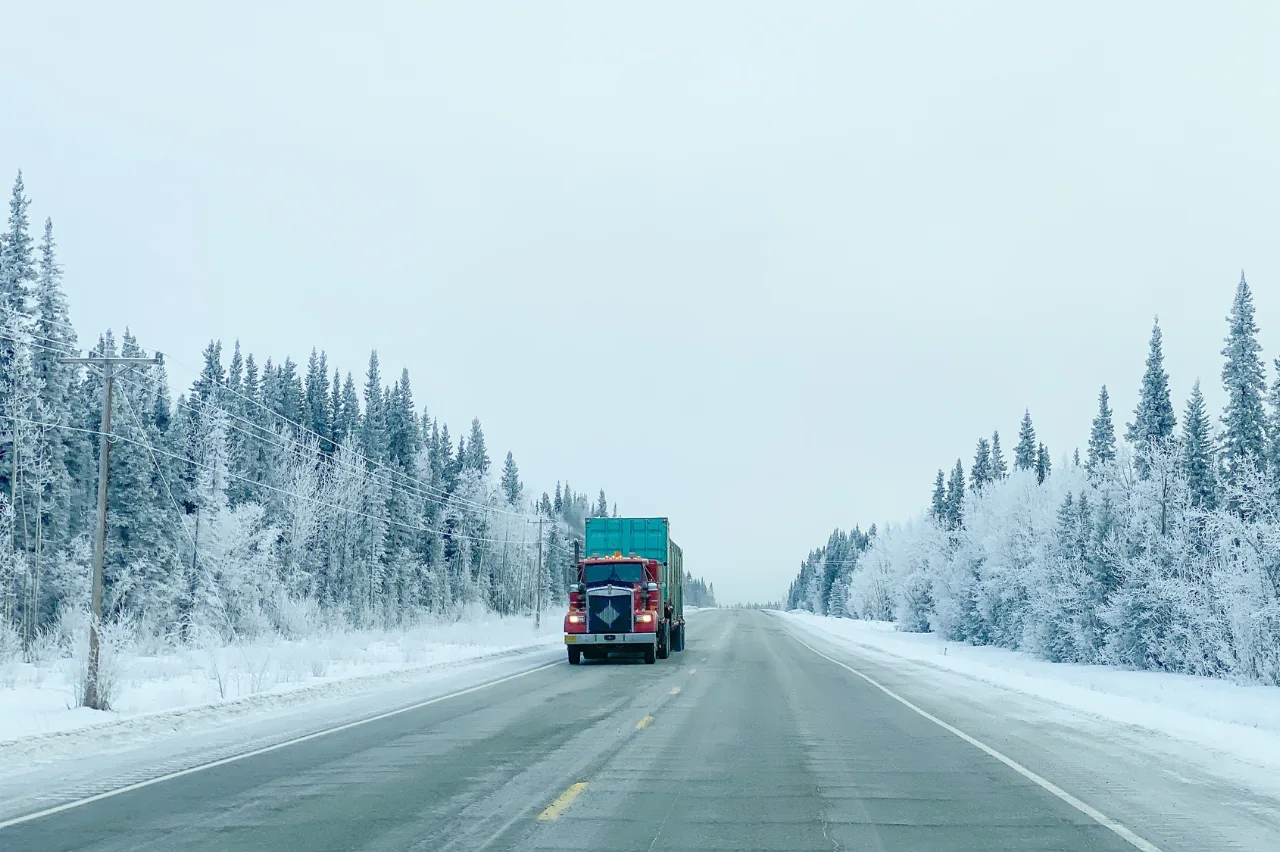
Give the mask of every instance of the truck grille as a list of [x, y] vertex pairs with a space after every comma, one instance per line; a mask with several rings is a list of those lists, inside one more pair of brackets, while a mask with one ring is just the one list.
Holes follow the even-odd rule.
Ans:
[[632, 591], [628, 589], [602, 589], [588, 593], [587, 604], [588, 616], [587, 627], [589, 633], [628, 633], [633, 631]]

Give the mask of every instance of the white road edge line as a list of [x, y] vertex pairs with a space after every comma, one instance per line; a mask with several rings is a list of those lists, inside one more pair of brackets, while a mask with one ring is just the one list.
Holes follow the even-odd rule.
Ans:
[[884, 686], [874, 679], [841, 661], [822, 653], [788, 630], [788, 634], [800, 644], [818, 656], [845, 669], [930, 721], [1001, 762], [1021, 775], [1111, 831], [1142, 852], [1163, 852], [1160, 848], [1138, 835], [1128, 828], [1002, 753], [935, 716]]
[[0, 822], [0, 830], [174, 779], [263, 754], [415, 710], [491, 687], [562, 664], [556, 662], [546, 664], [404, 707], [298, 737], [279, 743], [184, 769], [39, 811]]

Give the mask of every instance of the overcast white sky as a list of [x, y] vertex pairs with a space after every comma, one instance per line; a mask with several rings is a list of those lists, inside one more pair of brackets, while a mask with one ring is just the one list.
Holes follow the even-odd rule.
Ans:
[[[260, 356], [305, 358], [313, 345], [358, 375], [376, 346], [389, 377], [408, 366], [417, 398], [457, 430], [479, 414], [495, 459], [513, 449], [527, 483], [540, 491], [567, 477], [579, 490], [605, 487], [624, 513], [669, 515], [690, 567], [730, 602], [781, 597], [803, 556], [834, 528], [908, 519], [927, 501], [933, 476], [997, 427], [1011, 447], [1024, 406], [1056, 457], [1085, 442], [1099, 384], [1110, 384], [1121, 425], [1134, 406], [1152, 318], [1159, 312], [1178, 413], [1196, 376], [1220, 409], [1219, 352], [1233, 287], [1243, 266], [1254, 286], [1268, 365], [1280, 349], [1280, 7], [1270, 3], [319, 3], [315, 2], [25, 3], [0, 3], [0, 180], [23, 168], [37, 217], [54, 216], [75, 320], [85, 338], [111, 325], [191, 366], [208, 338], [236, 339]], [[173, 363], [174, 384], [187, 385], [192, 370]]]

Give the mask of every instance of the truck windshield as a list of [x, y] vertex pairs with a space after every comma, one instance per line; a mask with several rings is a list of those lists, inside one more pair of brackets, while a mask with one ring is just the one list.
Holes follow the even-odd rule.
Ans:
[[639, 562], [616, 562], [618, 563], [588, 564], [584, 566], [584, 577], [586, 583], [602, 582], [612, 579], [624, 583], [637, 583], [643, 581], [643, 564]]

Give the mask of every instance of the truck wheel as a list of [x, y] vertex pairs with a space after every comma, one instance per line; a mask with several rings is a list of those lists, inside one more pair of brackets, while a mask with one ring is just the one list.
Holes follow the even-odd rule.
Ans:
[[580, 664], [582, 652], [580, 648], [572, 647], [567, 649], [569, 664], [574, 665]]
[[644, 662], [647, 664], [654, 664], [656, 661], [656, 653], [654, 645], [646, 645], [644, 652]]
[[684, 638], [685, 625], [681, 624], [672, 631], [672, 651], [681, 652], [684, 650]]
[[664, 625], [662, 631], [656, 636], [656, 656], [660, 659], [666, 659], [669, 657], [671, 644], [671, 631], [669, 625]]

